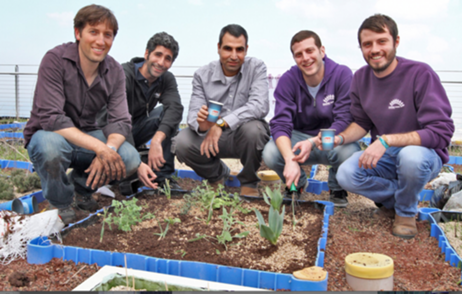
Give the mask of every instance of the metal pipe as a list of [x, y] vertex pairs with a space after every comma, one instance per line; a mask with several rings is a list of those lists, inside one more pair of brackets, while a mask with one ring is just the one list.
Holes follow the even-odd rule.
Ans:
[[[19, 121], [19, 76], [17, 75], [15, 75], [15, 97], [16, 115], [16, 121]], [[17, 65], [15, 65], [15, 72], [18, 73], [19, 71], [19, 66]]]

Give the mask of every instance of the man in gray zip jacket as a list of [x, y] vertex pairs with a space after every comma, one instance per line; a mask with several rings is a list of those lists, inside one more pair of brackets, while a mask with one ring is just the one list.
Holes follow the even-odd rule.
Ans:
[[[187, 164], [200, 176], [206, 179], [211, 183], [224, 183], [228, 178], [231, 170], [220, 158], [239, 158], [244, 167], [237, 176], [241, 184], [241, 195], [255, 196], [259, 195], [257, 187], [259, 180], [256, 172], [260, 166], [262, 158], [262, 151], [269, 138], [269, 128], [264, 118], [269, 110], [268, 84], [266, 66], [262, 61], [252, 57], [246, 57], [248, 36], [245, 29], [238, 25], [228, 25], [221, 30], [218, 46], [219, 59], [195, 71], [193, 82], [193, 91], [189, 107], [188, 120], [189, 128], [182, 130], [174, 140], [174, 144], [178, 160]], [[214, 123], [207, 121], [209, 103], [212, 99], [223, 104], [218, 121]]]

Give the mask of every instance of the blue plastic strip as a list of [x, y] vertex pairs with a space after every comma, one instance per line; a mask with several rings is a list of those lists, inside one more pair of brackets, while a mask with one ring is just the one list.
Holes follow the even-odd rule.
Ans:
[[25, 169], [31, 171], [29, 172], [34, 172], [33, 165], [32, 163], [28, 162], [21, 161], [7, 160], [0, 160], [0, 164], [2, 169], [7, 168], [12, 168]]
[[24, 139], [24, 136], [22, 132], [18, 133], [14, 132], [0, 132], [0, 138], [11, 138]]
[[25, 126], [27, 122], [23, 122], [23, 123], [4, 124], [0, 125], [0, 130], [10, 129], [14, 128], [19, 129], [24, 129]]

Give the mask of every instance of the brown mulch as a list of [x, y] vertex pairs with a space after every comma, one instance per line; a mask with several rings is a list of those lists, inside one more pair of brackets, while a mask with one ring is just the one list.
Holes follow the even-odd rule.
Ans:
[[[328, 238], [326, 250], [324, 268], [329, 274], [328, 291], [352, 291], [346, 281], [344, 267], [344, 261], [347, 254], [358, 252], [368, 252], [381, 253], [392, 257], [394, 261], [394, 291], [461, 291], [462, 289], [458, 284], [461, 278], [461, 271], [444, 261], [444, 254], [440, 254], [437, 239], [430, 237], [430, 225], [426, 222], [418, 222], [418, 234], [415, 239], [405, 240], [391, 235], [392, 223], [391, 219], [374, 220], [371, 216], [375, 206], [367, 199], [358, 195], [350, 194], [348, 198], [351, 205], [344, 209], [335, 209], [335, 214], [330, 217]], [[56, 260], [44, 265], [30, 265], [24, 260], [18, 260], [6, 266], [0, 265], [0, 291], [7, 291], [70, 291], [98, 269], [95, 265], [88, 265], [80, 273], [76, 272], [85, 265], [76, 265], [72, 262], [64, 262]], [[13, 286], [8, 280], [15, 272], [22, 273], [17, 280], [26, 280], [35, 281], [28, 286], [20, 287]], [[324, 192], [320, 195], [315, 195], [308, 193], [303, 193], [302, 198], [312, 200], [317, 199], [328, 200], [328, 192]], [[194, 180], [180, 179], [180, 184], [186, 189], [188, 185], [195, 185]], [[229, 192], [239, 192], [239, 188], [231, 188]], [[65, 285], [60, 285], [69, 280]]]

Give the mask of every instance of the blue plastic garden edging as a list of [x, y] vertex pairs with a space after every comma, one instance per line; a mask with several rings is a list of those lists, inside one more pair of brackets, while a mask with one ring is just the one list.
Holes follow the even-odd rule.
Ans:
[[20, 123], [6, 124], [1, 124], [0, 126], [0, 130], [11, 129], [15, 129], [13, 128], [19, 129], [23, 129], [27, 123], [28, 122], [24, 122]]
[[3, 138], [15, 138], [24, 139], [24, 136], [22, 132], [0, 132], [0, 139]]
[[29, 172], [34, 172], [33, 165], [32, 163], [28, 162], [19, 161], [11, 160], [0, 160], [0, 165], [2, 169], [8, 168], [12, 168], [25, 169], [31, 171]]
[[[61, 258], [74, 261], [75, 263], [82, 262], [89, 264], [96, 263], [100, 266], [108, 265], [119, 266], [124, 266], [124, 256], [127, 256], [127, 266], [130, 268], [199, 279], [265, 289], [300, 291], [327, 291], [328, 274], [323, 281], [311, 281], [299, 280], [292, 275], [232, 267], [199, 262], [170, 260], [129, 253], [112, 252], [51, 244], [47, 237], [38, 237], [28, 242], [27, 261], [32, 264], [43, 264], [48, 262], [53, 258]], [[315, 201], [324, 206], [324, 213], [322, 229], [322, 234], [318, 242], [317, 254], [315, 266], [324, 267], [324, 257], [327, 240], [329, 218], [334, 212], [334, 207], [332, 203], [327, 201]], [[193, 175], [190, 171], [178, 170], [178, 177]], [[36, 196], [39, 202], [44, 200], [40, 193], [40, 199]]]

